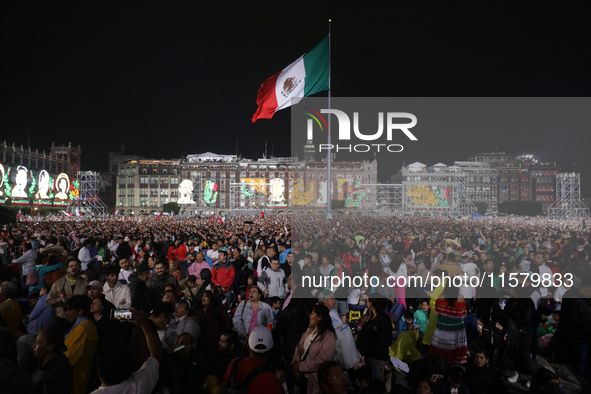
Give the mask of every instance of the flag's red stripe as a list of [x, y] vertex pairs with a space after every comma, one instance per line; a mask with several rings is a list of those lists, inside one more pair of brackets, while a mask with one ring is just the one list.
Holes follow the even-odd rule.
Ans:
[[267, 79], [261, 86], [257, 94], [257, 109], [252, 118], [253, 123], [260, 119], [271, 119], [273, 116], [278, 106], [277, 99], [275, 93], [276, 81], [281, 72], [280, 72]]

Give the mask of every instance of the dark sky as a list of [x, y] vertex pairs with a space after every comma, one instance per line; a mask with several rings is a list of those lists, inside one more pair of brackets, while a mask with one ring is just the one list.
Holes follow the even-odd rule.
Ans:
[[[346, 97], [591, 97], [590, 4], [584, 1], [343, 1], [255, 2], [225, 1], [100, 1], [64, 2], [3, 2], [2, 9], [0, 108], [0, 139], [26, 145], [29, 119], [31, 146], [47, 150], [51, 143], [83, 145], [82, 168], [106, 170], [107, 152], [117, 150], [124, 144], [127, 152], [154, 158], [169, 158], [208, 151], [234, 154], [239, 136], [239, 153], [250, 158], [261, 156], [266, 138], [277, 156], [289, 156], [290, 110], [281, 111], [271, 120], [249, 121], [256, 108], [256, 93], [261, 83], [313, 47], [327, 33], [327, 17], [333, 17], [332, 95]], [[421, 153], [431, 159], [427, 164], [465, 159], [470, 153], [495, 149], [516, 153], [535, 149], [542, 159], [562, 162], [568, 170], [575, 161], [584, 178], [589, 178], [588, 136], [569, 133], [567, 119], [563, 130], [540, 135], [520, 136], [502, 130], [486, 139], [458, 142], [442, 137], [440, 146], [425, 146]], [[408, 150], [393, 170], [381, 168], [381, 178], [413, 159], [415, 151]]]

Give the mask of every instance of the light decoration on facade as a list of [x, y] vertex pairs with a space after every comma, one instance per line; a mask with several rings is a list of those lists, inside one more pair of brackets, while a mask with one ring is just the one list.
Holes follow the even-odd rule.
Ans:
[[0, 203], [4, 204], [3, 203], [5, 202], [4, 195], [3, 187], [5, 182], [5, 170], [3, 165], [1, 163], [0, 166]]
[[24, 166], [17, 166], [17, 172], [15, 178], [15, 185], [12, 190], [12, 195], [11, 193], [12, 198], [27, 198], [28, 196], [26, 192], [26, 188], [28, 181], [28, 176], [29, 170]]
[[216, 202], [218, 194], [218, 186], [215, 182], [208, 180], [207, 179], [204, 191], [204, 201], [208, 204], [213, 204]]
[[361, 185], [360, 181], [356, 181], [355, 186], [349, 186], [349, 192], [347, 197], [345, 197], [345, 207], [360, 207], [361, 203], [367, 196], [365, 187]]
[[5, 189], [5, 193], [7, 197], [11, 197], [11, 190], [9, 182], [9, 177], [11, 172], [11, 168], [9, 166], [6, 172], [3, 177], [3, 181]]
[[241, 178], [241, 182], [245, 183], [256, 191], [261, 193], [266, 196], [267, 196], [267, 179], [263, 178]]
[[55, 196], [55, 199], [60, 200], [66, 200], [70, 197], [68, 197], [69, 187], [70, 184], [68, 175], [64, 173], [60, 173], [57, 178], [56, 181], [55, 188], [57, 192]]
[[180, 196], [177, 202], [179, 204], [194, 204], [193, 198], [192, 198], [194, 187], [193, 182], [190, 180], [185, 179], [180, 183], [178, 188], [179, 192], [179, 196]]
[[254, 191], [251, 191], [247, 185], [245, 184], [247, 183], [243, 183], [241, 187], [241, 192], [244, 196], [249, 197], [255, 196], [254, 195]]
[[418, 208], [416, 207], [425, 208], [449, 208], [449, 197], [450, 193], [448, 187], [435, 186], [432, 188], [422, 184], [410, 186], [407, 196], [411, 197], [411, 207]]
[[46, 200], [52, 197], [51, 191], [52, 187], [52, 179], [49, 174], [46, 170], [39, 171], [38, 180], [38, 190], [36, 194], [35, 193], [35, 198], [41, 200]]
[[29, 192], [29, 197], [33, 197], [35, 191], [36, 185], [36, 179], [34, 176], [32, 171], [30, 171], [30, 176], [32, 180], [31, 187], [30, 185]]
[[79, 198], [79, 193], [80, 181], [75, 178], [72, 182], [70, 186], [69, 195], [69, 199], [72, 201]]
[[270, 190], [269, 202], [272, 203], [268, 205], [285, 206], [285, 198], [284, 196], [285, 188], [283, 180], [284, 179], [278, 178], [271, 179], [269, 188]]
[[304, 183], [304, 179], [298, 178], [300, 179], [296, 179], [292, 188], [292, 192], [290, 200], [294, 206], [304, 206], [309, 204], [314, 201], [315, 193], [315, 181], [308, 182], [308, 189], [309, 190], [305, 191]]

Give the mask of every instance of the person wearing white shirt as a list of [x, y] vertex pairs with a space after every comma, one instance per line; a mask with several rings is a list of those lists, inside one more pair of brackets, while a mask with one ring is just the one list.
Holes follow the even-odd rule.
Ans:
[[211, 249], [207, 251], [207, 257], [209, 257], [211, 259], [213, 264], [216, 264], [219, 258], [219, 255], [218, 246], [215, 242], [212, 246], [212, 249]]
[[548, 278], [553, 284], [553, 276], [551, 269], [544, 264], [544, 257], [543, 253], [538, 252], [534, 254], [534, 264], [539, 268], [539, 272], [540, 278], [539, 276], [540, 283], [539, 290], [542, 297], [545, 298], [548, 296], [549, 290], [553, 288], [553, 286], [544, 287], [542, 284], [546, 278], [545, 282], [548, 282]]
[[23, 245], [25, 252], [22, 256], [16, 259], [12, 260], [12, 262], [17, 264], [22, 265], [22, 274], [25, 278], [36, 266], [37, 253], [32, 249], [32, 246], [29, 242]]
[[86, 240], [83, 242], [83, 246], [78, 253], [78, 258], [81, 262], [81, 266], [83, 271], [87, 270], [89, 265], [91, 261], [90, 252], [88, 248], [91, 244], [91, 240]]
[[108, 273], [107, 277], [107, 281], [103, 287], [103, 292], [105, 299], [113, 304], [118, 309], [127, 309], [131, 307], [131, 295], [130, 290], [128, 286], [123, 284], [118, 281], [119, 273], [119, 269], [113, 267]]
[[126, 258], [123, 258], [119, 260], [118, 264], [120, 268], [119, 275], [119, 280], [122, 282], [126, 282], [124, 283], [128, 285], [130, 284], [129, 277], [133, 271], [131, 270], [129, 262]]

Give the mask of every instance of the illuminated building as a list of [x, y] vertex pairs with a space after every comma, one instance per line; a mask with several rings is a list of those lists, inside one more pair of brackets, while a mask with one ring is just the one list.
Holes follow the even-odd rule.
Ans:
[[[148, 213], [159, 212], [164, 204], [177, 201], [182, 207], [199, 212], [215, 212], [219, 213], [244, 210], [277, 209], [287, 213], [294, 209], [322, 210], [327, 204], [321, 198], [326, 192], [326, 162], [304, 162], [295, 157], [275, 157], [252, 160], [241, 158], [234, 155], [225, 155], [207, 152], [200, 154], [193, 154], [177, 160], [129, 160], [119, 164], [117, 179], [117, 209], [127, 214], [144, 212]], [[335, 162], [332, 164], [333, 190], [333, 199], [345, 201], [345, 207], [353, 207], [359, 205], [360, 201], [367, 201], [371, 198], [366, 195], [361, 183], [377, 183], [377, 163], [353, 162], [355, 163]], [[189, 182], [179, 189], [184, 181], [192, 182], [193, 194], [192, 201], [185, 199], [179, 201], [180, 193], [188, 188]], [[324, 181], [324, 190], [321, 186]]]
[[[80, 168], [81, 146], [74, 147], [70, 142], [67, 146], [57, 146], [53, 142], [49, 153], [35, 149], [19, 147], [14, 144], [10, 145], [5, 141], [0, 144], [0, 174], [2, 178], [0, 182], [0, 203], [9, 202], [14, 205], [56, 205], [56, 200], [53, 191], [57, 185], [55, 181], [61, 175], [74, 178]], [[61, 205], [69, 205], [72, 200], [72, 191], [76, 189], [69, 184], [69, 179], [63, 187], [65, 189], [64, 198]]]

